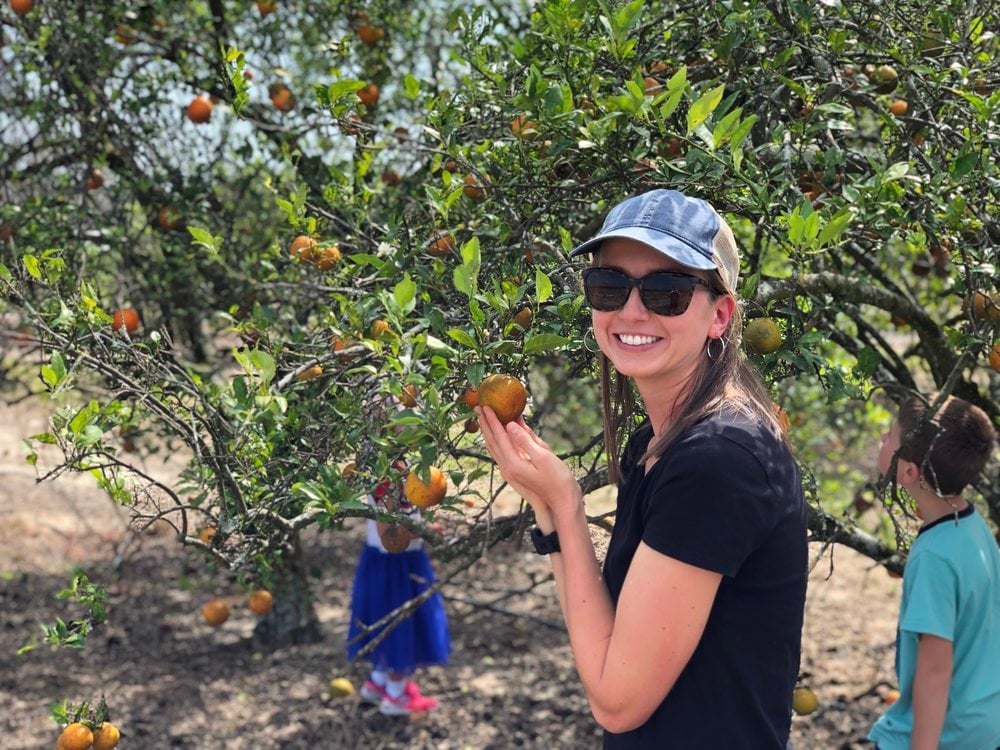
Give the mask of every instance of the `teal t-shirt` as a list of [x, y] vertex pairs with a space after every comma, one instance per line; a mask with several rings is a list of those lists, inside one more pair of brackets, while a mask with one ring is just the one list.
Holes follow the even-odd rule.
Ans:
[[913, 544], [905, 567], [897, 639], [896, 666], [901, 696], [876, 723], [868, 735], [883, 750], [909, 750], [913, 724], [913, 687], [919, 634], [924, 633], [953, 641], [953, 673], [946, 716], [939, 747], [943, 750], [994, 750], [1000, 746], [1000, 552], [983, 519], [970, 506], [958, 515], [941, 518], [922, 528]]

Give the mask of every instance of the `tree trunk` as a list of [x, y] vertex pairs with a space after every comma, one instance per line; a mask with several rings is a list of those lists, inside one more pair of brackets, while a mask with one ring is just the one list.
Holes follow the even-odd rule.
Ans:
[[308, 570], [297, 534], [289, 543], [291, 553], [285, 560], [285, 565], [273, 570], [271, 591], [274, 603], [271, 611], [260, 619], [254, 630], [253, 638], [255, 645], [263, 648], [274, 649], [297, 644], [314, 643], [323, 639], [313, 604], [308, 578]]

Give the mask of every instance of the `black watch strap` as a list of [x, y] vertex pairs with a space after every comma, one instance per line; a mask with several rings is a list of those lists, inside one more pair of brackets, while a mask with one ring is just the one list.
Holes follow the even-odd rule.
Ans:
[[556, 531], [547, 534], [543, 533], [539, 527], [535, 526], [530, 530], [530, 537], [535, 549], [536, 553], [542, 555], [547, 555], [552, 553], [561, 551], [558, 535]]

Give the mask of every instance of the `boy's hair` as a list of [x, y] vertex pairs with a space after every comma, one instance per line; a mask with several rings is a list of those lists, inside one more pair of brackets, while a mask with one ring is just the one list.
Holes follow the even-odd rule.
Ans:
[[918, 465], [922, 479], [941, 496], [958, 494], [975, 481], [991, 458], [997, 434], [988, 416], [982, 409], [954, 396], [948, 396], [930, 418], [926, 416], [931, 407], [920, 398], [910, 397], [900, 404], [898, 417], [901, 443], [899, 457]]

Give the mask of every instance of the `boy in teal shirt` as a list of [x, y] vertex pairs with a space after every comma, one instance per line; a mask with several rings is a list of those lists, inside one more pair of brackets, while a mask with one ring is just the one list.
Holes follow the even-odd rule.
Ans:
[[874, 725], [868, 736], [883, 750], [995, 750], [1000, 747], [1000, 552], [983, 519], [961, 495], [965, 488], [977, 479], [995, 451], [996, 432], [984, 411], [958, 398], [948, 397], [934, 413], [920, 399], [909, 399], [900, 406], [898, 417], [883, 438], [878, 467], [884, 476], [890, 472], [895, 458], [895, 481], [914, 498], [922, 526], [910, 550], [905, 569], [897, 639], [896, 667], [901, 696]]

